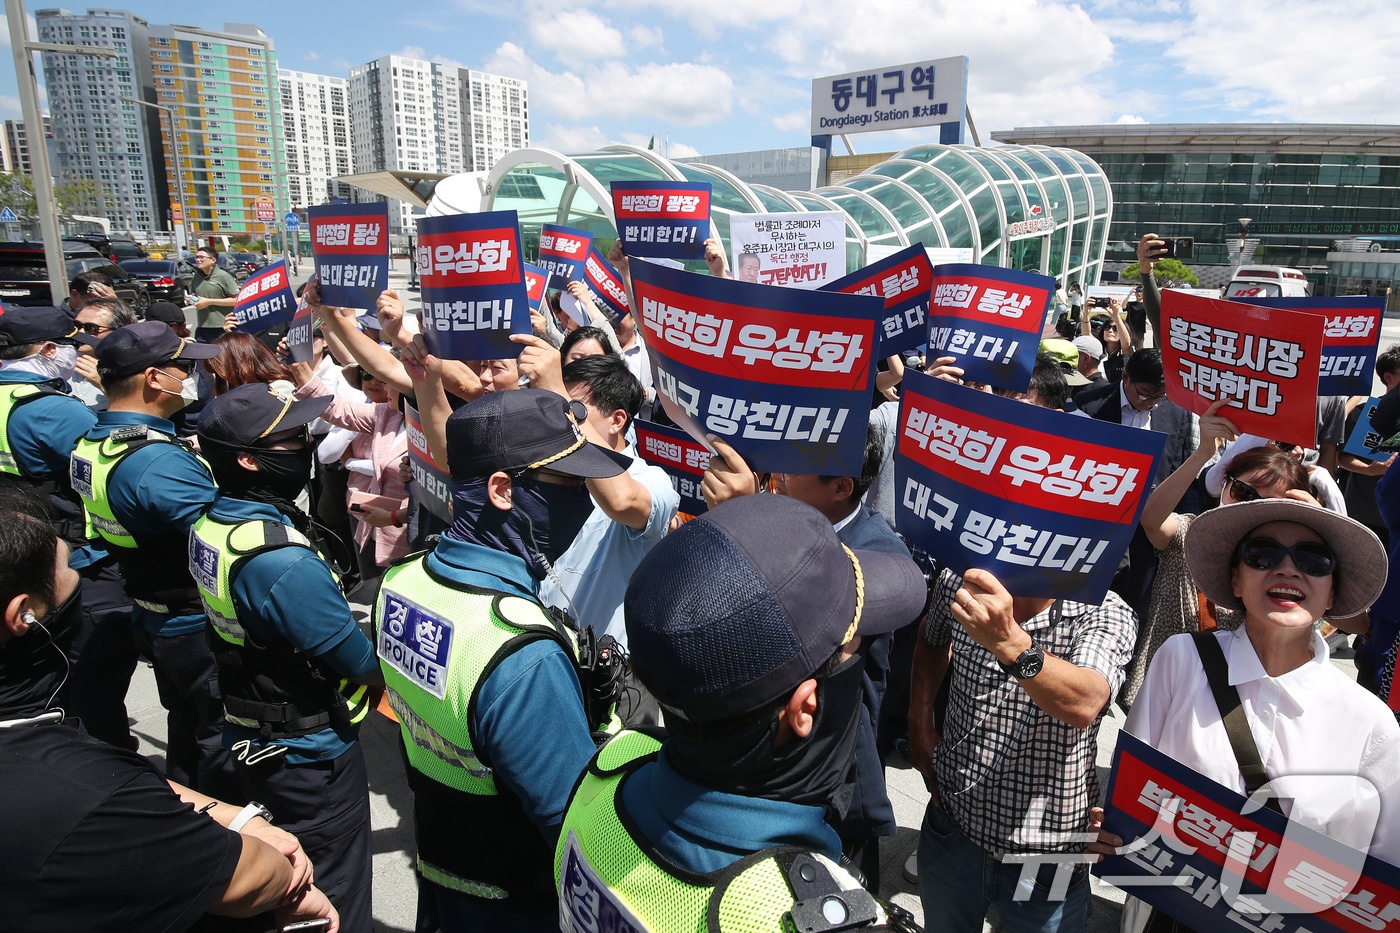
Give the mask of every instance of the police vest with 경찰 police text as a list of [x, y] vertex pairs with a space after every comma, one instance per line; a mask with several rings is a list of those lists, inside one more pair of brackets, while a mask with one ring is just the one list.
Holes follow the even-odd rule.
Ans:
[[250, 634], [240, 619], [231, 588], [242, 565], [256, 556], [281, 548], [298, 547], [315, 552], [307, 538], [294, 528], [277, 520], [255, 519], [229, 523], [204, 514], [189, 533], [189, 570], [197, 585], [208, 621], [209, 641], [219, 669], [219, 683], [228, 722], [258, 731], [268, 741], [307, 735], [328, 728], [344, 729], [361, 722], [369, 710], [369, 688], [346, 680], [286, 642], [262, 645]]

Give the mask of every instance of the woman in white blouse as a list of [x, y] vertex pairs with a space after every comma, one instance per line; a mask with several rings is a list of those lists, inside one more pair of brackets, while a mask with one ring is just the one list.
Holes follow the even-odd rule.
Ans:
[[[1228, 663], [1229, 683], [1237, 689], [1253, 740], [1271, 783], [1290, 819], [1391, 863], [1400, 865], [1400, 726], [1386, 705], [1334, 666], [1314, 623], [1325, 616], [1347, 617], [1367, 609], [1379, 593], [1387, 575], [1387, 554], [1375, 535], [1358, 522], [1319, 507], [1289, 499], [1262, 499], [1208, 511], [1195, 519], [1185, 539], [1187, 561], [1198, 588], [1218, 605], [1245, 613], [1242, 627], [1213, 633]], [[1191, 634], [1171, 636], [1154, 658], [1124, 729], [1177, 761], [1227, 787], [1244, 794], [1245, 783]], [[1091, 851], [1107, 853], [1122, 840], [1103, 832]]]

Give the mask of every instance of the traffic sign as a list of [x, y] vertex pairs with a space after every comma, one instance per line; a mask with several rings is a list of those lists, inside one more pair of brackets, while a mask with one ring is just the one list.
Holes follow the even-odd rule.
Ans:
[[291, 230], [299, 229], [300, 223], [300, 216], [293, 212], [288, 212], [284, 218], [284, 222], [286, 229]]
[[6, 206], [0, 212], [0, 223], [18, 223], [19, 219], [10, 207]]
[[259, 198], [255, 203], [256, 221], [270, 223], [276, 221], [275, 205], [270, 199], [264, 198]]

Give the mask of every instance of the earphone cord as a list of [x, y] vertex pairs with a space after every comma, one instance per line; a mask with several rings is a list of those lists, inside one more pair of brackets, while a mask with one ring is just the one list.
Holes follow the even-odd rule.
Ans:
[[[30, 623], [39, 627], [45, 634], [51, 647], [59, 653], [64, 663], [64, 673], [62, 679], [45, 705], [45, 710], [52, 709], [54, 701], [60, 694], [68, 679], [71, 672], [71, 665], [66, 653], [57, 647], [51, 633], [43, 623], [36, 618]], [[60, 714], [67, 715], [63, 710], [59, 709]]]

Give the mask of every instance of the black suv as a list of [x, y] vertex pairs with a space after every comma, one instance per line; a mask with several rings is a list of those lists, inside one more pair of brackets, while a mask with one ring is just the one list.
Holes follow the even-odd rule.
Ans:
[[[0, 243], [0, 302], [31, 306], [53, 305], [67, 299], [66, 293], [55, 300], [51, 293], [42, 241]], [[63, 245], [67, 279], [82, 271], [83, 260], [96, 260], [103, 264], [107, 261], [96, 249], [85, 243], [65, 241]]]
[[261, 254], [242, 251], [231, 251], [220, 254], [219, 265], [236, 276], [240, 283], [266, 265], [266, 261]]
[[112, 263], [102, 256], [67, 259], [65, 263], [69, 280], [81, 272], [98, 272], [107, 276], [112, 282], [113, 291], [140, 316], [144, 315], [150, 304], [151, 299], [149, 291], [143, 281], [121, 266]]
[[195, 270], [192, 264], [182, 259], [131, 259], [119, 263], [120, 267], [143, 283], [152, 299], [166, 300], [179, 305], [185, 304], [187, 295], [192, 289], [192, 277]]
[[64, 237], [65, 242], [84, 243], [91, 246], [113, 263], [119, 263], [124, 260], [145, 258], [149, 255], [144, 248], [129, 238], [118, 236], [109, 236], [101, 234], [76, 234]]

